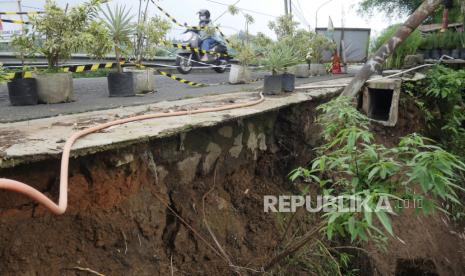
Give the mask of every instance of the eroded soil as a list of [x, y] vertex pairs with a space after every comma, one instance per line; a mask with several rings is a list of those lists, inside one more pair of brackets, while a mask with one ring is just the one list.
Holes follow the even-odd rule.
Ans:
[[[319, 131], [314, 122], [316, 103], [304, 103], [281, 110], [211, 128], [197, 129], [177, 136], [72, 160], [70, 166], [69, 209], [64, 216], [50, 215], [46, 210], [25, 198], [8, 192], [0, 191], [0, 275], [89, 275], [84, 269], [90, 269], [106, 275], [235, 275], [238, 270], [244, 275], [253, 274], [282, 250], [282, 231], [276, 215], [263, 212], [263, 195], [298, 194], [296, 187], [288, 180], [287, 175], [294, 168], [305, 164], [314, 157], [312, 151], [319, 143]], [[367, 245], [365, 250], [370, 253], [359, 255], [363, 275], [396, 275], [400, 262], [408, 273], [409, 263], [417, 266], [434, 264], [434, 271], [440, 275], [465, 275], [463, 241], [457, 228], [440, 217], [418, 218], [406, 213], [393, 221], [398, 238], [393, 238], [387, 253]], [[0, 171], [0, 175], [29, 183], [53, 198], [57, 197], [59, 160], [54, 160]], [[399, 136], [410, 132], [415, 125], [410, 123], [417, 115], [403, 117], [394, 133], [384, 128], [374, 128], [378, 135], [377, 140], [386, 144], [395, 144]], [[297, 266], [279, 272], [283, 275], [309, 275]], [[295, 220], [299, 227], [312, 229], [316, 224], [307, 218]]]

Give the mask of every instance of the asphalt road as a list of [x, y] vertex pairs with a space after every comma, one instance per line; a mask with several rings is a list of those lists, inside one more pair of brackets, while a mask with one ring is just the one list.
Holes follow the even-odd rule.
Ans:
[[[195, 73], [181, 76], [192, 81], [208, 84], [211, 86], [197, 88], [180, 83], [163, 76], [156, 76], [156, 82], [157, 92], [141, 96], [122, 98], [112, 98], [108, 97], [107, 78], [90, 78], [74, 79], [74, 86], [75, 102], [59, 104], [43, 104], [32, 106], [11, 106], [8, 98], [8, 94], [6, 85], [0, 85], [0, 123], [28, 120], [53, 116], [121, 107], [127, 106], [148, 104], [163, 101], [169, 101], [192, 97], [244, 91], [249, 91], [260, 88], [263, 84], [262, 80], [264, 73], [260, 72], [254, 73], [254, 78], [261, 79], [251, 84], [241, 85], [231, 85], [227, 83], [228, 77], [228, 73], [221, 74], [208, 72], [203, 73]], [[296, 79], [296, 85], [331, 79], [338, 77], [325, 76], [323, 77], [315, 77], [304, 79]], [[347, 75], [343, 75], [339, 77], [348, 77]]]

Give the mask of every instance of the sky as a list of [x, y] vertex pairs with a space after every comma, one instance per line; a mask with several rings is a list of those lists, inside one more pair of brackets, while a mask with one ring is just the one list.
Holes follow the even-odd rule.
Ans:
[[[373, 37], [386, 27], [404, 19], [399, 17], [391, 19], [381, 12], [375, 14], [371, 17], [360, 16], [357, 12], [357, 5], [361, 0], [293, 0], [293, 10], [296, 20], [306, 29], [315, 27], [316, 10], [321, 6], [318, 15], [318, 27], [328, 27], [329, 17], [331, 17], [335, 27], [340, 27], [344, 17], [344, 27], [359, 28], [371, 28]], [[212, 15], [212, 19], [215, 19], [227, 10], [227, 6], [239, 0], [158, 0], [161, 6], [179, 21], [194, 25], [198, 24], [197, 11], [201, 9], [209, 9]], [[255, 23], [249, 27], [250, 33], [262, 32], [270, 36], [274, 36], [273, 32], [267, 28], [269, 22], [284, 13], [284, 0], [240, 0], [236, 6], [254, 17]], [[242, 15], [231, 16], [228, 12], [216, 21], [221, 27], [224, 33], [228, 35], [235, 33], [244, 28], [244, 19]], [[46, 0], [21, 0], [24, 11], [40, 10]], [[18, 11], [17, 0], [0, 0], [0, 11]], [[121, 4], [132, 8], [134, 15], [136, 15], [139, 1], [135, 0], [113, 0], [110, 5]], [[85, 0], [55, 0], [61, 5], [75, 5]], [[176, 26], [170, 33], [169, 37], [176, 37], [182, 32], [182, 28]], [[157, 14], [162, 15], [151, 3], [150, 14]], [[14, 29], [19, 27], [4, 23], [4, 30]], [[18, 19], [14, 16], [6, 16], [2, 17]]]

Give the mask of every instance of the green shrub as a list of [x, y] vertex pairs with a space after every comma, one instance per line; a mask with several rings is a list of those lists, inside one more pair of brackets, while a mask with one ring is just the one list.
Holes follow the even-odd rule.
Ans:
[[[392, 56], [388, 58], [385, 65], [389, 68], [401, 68], [403, 64], [405, 57], [409, 55], [415, 54], [422, 43], [423, 39], [422, 39], [420, 31], [416, 30], [395, 50]], [[397, 31], [401, 27], [400, 23], [386, 28], [377, 39], [371, 48], [372, 53], [376, 51], [390, 39]]]
[[460, 45], [461, 47], [459, 48], [465, 48], [465, 30], [464, 33], [463, 31], [459, 37], [460, 41]]
[[417, 103], [423, 111], [428, 130], [430, 136], [440, 141], [442, 145], [465, 160], [465, 130], [463, 126], [465, 122], [465, 105], [464, 101], [465, 83], [465, 70], [453, 70], [443, 66], [437, 66], [428, 72], [427, 77], [423, 83], [415, 88], [411, 88], [409, 92], [415, 96]]
[[270, 46], [269, 45], [273, 43], [273, 40], [264, 34], [260, 32], [259, 32], [254, 36], [250, 35], [250, 40], [251, 46], [253, 49], [257, 54], [257, 55], [262, 56], [266, 53], [266, 49]]
[[454, 49], [458, 48], [459, 43], [458, 40], [458, 33], [449, 30], [443, 33], [440, 33], [442, 36], [444, 42], [443, 43], [443, 49]]
[[251, 64], [253, 64], [257, 62], [257, 55], [258, 55], [254, 49], [251, 44], [244, 41], [242, 41], [236, 38], [231, 38], [230, 41], [229, 46], [235, 49], [235, 59], [238, 60], [239, 64], [243, 66], [247, 66]]
[[279, 73], [286, 71], [286, 69], [295, 65], [299, 63], [299, 59], [297, 51], [294, 47], [294, 45], [290, 44], [288, 40], [280, 40], [280, 41], [273, 43], [268, 47], [265, 55], [262, 59], [261, 62], [265, 69], [271, 71], [273, 75]]
[[288, 37], [292, 37], [294, 36], [296, 31], [299, 24], [299, 23], [294, 21], [292, 16], [290, 15], [284, 15], [277, 18], [276, 21], [270, 21], [268, 25], [269, 29], [270, 29], [275, 32], [276, 35], [278, 40]]
[[84, 36], [86, 33], [89, 22], [96, 14], [98, 6], [102, 0], [89, 0], [89, 2], [65, 9], [60, 6], [53, 0], [46, 0], [44, 8], [44, 14], [30, 19], [33, 31], [24, 33], [13, 40], [13, 44], [17, 43], [16, 48], [29, 54], [41, 53], [46, 57], [49, 68], [53, 68], [57, 70], [60, 60], [70, 58], [72, 53], [83, 47], [85, 42]]
[[[338, 200], [342, 200], [345, 208], [349, 207], [348, 199], [355, 196], [362, 197], [365, 203], [360, 212], [331, 210], [322, 216], [326, 223], [325, 232], [330, 240], [336, 234], [350, 237], [352, 241], [360, 240], [364, 241], [373, 240], [381, 246], [386, 239], [386, 233], [394, 234], [390, 217], [391, 213], [387, 210], [376, 210], [378, 200], [383, 197], [393, 200], [414, 200], [423, 202], [421, 208], [415, 207], [425, 215], [441, 209], [441, 201], [448, 201], [454, 204], [461, 204], [457, 192], [464, 189], [460, 185], [460, 173], [465, 172], [465, 164], [460, 161], [458, 157], [433, 144], [431, 140], [416, 134], [412, 134], [401, 139], [398, 146], [390, 148], [375, 143], [373, 134], [369, 130], [369, 119], [354, 108], [350, 98], [340, 97], [317, 108], [324, 113], [317, 119], [323, 129], [323, 136], [326, 142], [317, 150], [318, 157], [312, 161], [309, 168], [299, 168], [290, 174], [292, 181], [302, 176], [307, 183], [319, 185], [324, 195], [334, 195]], [[392, 211], [401, 211], [394, 206]]]
[[1, 84], [7, 81], [8, 80], [7, 77], [7, 73], [4, 68], [2, 64], [0, 64], [0, 84]]
[[106, 45], [111, 45], [115, 52], [117, 68], [117, 72], [122, 73], [122, 68], [120, 64], [121, 55], [128, 52], [133, 46], [131, 39], [131, 37], [135, 30], [135, 25], [131, 21], [133, 17], [130, 13], [130, 10], [123, 6], [116, 5], [113, 10], [112, 10], [108, 4], [106, 4], [106, 10], [100, 9], [104, 17], [103, 23], [107, 31], [106, 35], [101, 36], [99, 43], [102, 43]]

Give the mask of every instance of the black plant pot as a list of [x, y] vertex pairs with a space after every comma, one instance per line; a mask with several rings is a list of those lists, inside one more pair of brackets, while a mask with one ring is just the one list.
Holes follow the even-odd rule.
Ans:
[[442, 55], [441, 49], [435, 49], [431, 50], [431, 59], [440, 59]]
[[7, 84], [8, 88], [8, 92], [10, 101], [13, 106], [33, 105], [37, 105], [39, 100], [38, 96], [37, 87], [37, 83], [35, 78], [26, 78], [22, 79], [14, 79]]
[[460, 51], [460, 58], [465, 60], [465, 48], [462, 48]]
[[446, 56], [451, 56], [451, 49], [442, 49], [441, 56], [448, 55]]
[[451, 57], [453, 57], [455, 59], [460, 59], [460, 49], [453, 49], [451, 52]]
[[264, 77], [264, 82], [263, 93], [266, 95], [273, 95], [282, 94], [283, 92], [283, 75], [268, 75]]
[[424, 59], [431, 59], [431, 54], [432, 50], [430, 49], [428, 49], [423, 52], [424, 56]]
[[107, 77], [108, 82], [109, 96], [112, 97], [126, 97], [135, 96], [135, 90], [133, 74], [132, 72], [126, 72], [122, 73], [112, 72]]
[[295, 88], [295, 76], [294, 74], [290, 74], [286, 73], [282, 75], [282, 87], [284, 92], [293, 92]]

